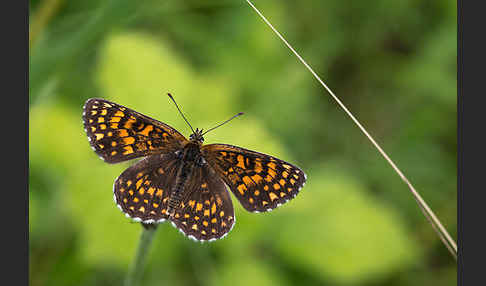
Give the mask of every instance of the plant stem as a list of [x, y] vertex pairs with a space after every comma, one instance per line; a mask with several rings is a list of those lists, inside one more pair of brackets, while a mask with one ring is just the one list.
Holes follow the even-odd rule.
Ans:
[[139, 285], [144, 271], [144, 267], [146, 263], [147, 259], [147, 254], [149, 249], [155, 233], [157, 229], [157, 225], [153, 224], [142, 224], [143, 228], [140, 238], [139, 244], [137, 250], [135, 259], [131, 269], [126, 278], [124, 285], [127, 286], [134, 286]]
[[251, 7], [273, 31], [280, 39], [294, 54], [299, 60], [316, 79], [328, 92], [332, 97], [358, 127], [390, 165], [408, 187], [417, 203], [427, 219], [428, 220], [439, 237], [456, 261], [457, 259], [457, 245], [440, 221], [415, 189], [407, 178], [367, 131], [348, 109], [344, 105], [317, 74], [276, 29], [266, 18], [253, 4], [250, 0], [245, 0]]

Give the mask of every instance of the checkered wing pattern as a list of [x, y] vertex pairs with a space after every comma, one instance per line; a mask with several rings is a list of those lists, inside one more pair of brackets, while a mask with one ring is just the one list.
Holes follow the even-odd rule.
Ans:
[[192, 177], [187, 183], [185, 190], [186, 196], [175, 213], [174, 217], [170, 218], [176, 227], [187, 236], [193, 239], [201, 241], [212, 241], [226, 236], [233, 227], [235, 222], [234, 211], [230, 195], [224, 183], [215, 172], [206, 165], [201, 167], [196, 168]]
[[120, 209], [129, 217], [137, 221], [142, 221], [146, 223], [161, 222], [168, 218], [167, 212], [168, 201], [172, 191], [173, 184], [176, 178], [180, 161], [172, 154], [164, 155], [153, 155], [143, 159], [127, 169], [115, 180], [114, 187], [114, 199]]
[[148, 155], [169, 153], [182, 148], [188, 141], [186, 138], [173, 128], [163, 123], [118, 104], [108, 101], [104, 99], [92, 98], [85, 103], [84, 108], [83, 118], [85, 130], [91, 145], [95, 152], [105, 161], [109, 163], [116, 163]]
[[209, 163], [223, 179], [246, 210], [256, 212], [269, 211], [277, 207], [295, 197], [306, 182], [306, 176], [304, 172], [296, 166], [274, 157], [235, 146], [223, 144], [212, 144], [201, 147], [204, 156]]

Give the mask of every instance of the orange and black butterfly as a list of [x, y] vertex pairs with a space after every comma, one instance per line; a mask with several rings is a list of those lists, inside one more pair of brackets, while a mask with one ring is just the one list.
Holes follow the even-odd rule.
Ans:
[[[235, 216], [231, 198], [226, 186], [230, 189], [246, 210], [253, 212], [270, 211], [295, 197], [306, 181], [306, 174], [296, 166], [274, 157], [235, 146], [223, 144], [215, 144], [203, 145], [203, 135], [227, 122], [242, 113], [203, 133], [199, 128], [194, 131], [182, 113], [181, 114], [193, 131], [188, 140], [176, 130], [168, 125], [125, 107], [104, 99], [92, 98], [85, 103], [83, 117], [85, 130], [93, 150], [107, 163], [116, 163], [140, 157], [145, 157], [126, 170], [114, 181], [114, 199], [117, 205], [128, 217], [145, 224], [158, 223], [168, 220], [189, 238], [201, 241], [212, 241], [226, 236], [235, 224]], [[169, 94], [179, 111], [180, 109]]]

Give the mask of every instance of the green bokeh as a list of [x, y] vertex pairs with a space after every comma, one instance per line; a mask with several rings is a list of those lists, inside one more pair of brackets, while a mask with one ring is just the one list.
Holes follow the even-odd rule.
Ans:
[[[226, 238], [209, 244], [196, 243], [186, 238], [169, 224], [160, 224], [150, 250], [142, 285], [456, 285], [455, 263], [419, 210], [408, 189], [352, 122], [297, 60], [244, 2], [222, 0], [216, 1], [46, 1], [31, 1], [31, 27], [39, 24], [45, 7], [57, 2], [60, 6], [47, 20], [32, 44], [30, 59], [29, 166], [29, 213], [30, 285], [120, 285], [134, 257], [141, 229], [140, 225], [126, 218], [113, 203], [113, 180], [133, 162], [111, 165], [99, 160], [90, 147], [81, 120], [83, 102], [92, 97], [103, 97], [129, 107], [169, 124], [188, 137], [190, 130], [165, 94], [171, 92], [194, 127], [207, 129], [241, 111], [246, 114], [205, 136], [205, 143], [227, 143], [267, 153], [298, 165], [308, 174], [308, 182], [296, 199], [269, 213], [255, 214], [246, 212], [233, 196], [237, 224]], [[373, 135], [410, 179], [452, 235], [456, 237], [456, 8], [453, 1], [426, 3], [419, 1], [316, 1], [259, 1], [255, 3], [314, 68]]]

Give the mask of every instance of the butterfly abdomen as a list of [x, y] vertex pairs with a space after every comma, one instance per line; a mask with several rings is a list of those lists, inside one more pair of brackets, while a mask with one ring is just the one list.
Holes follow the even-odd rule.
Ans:
[[178, 207], [183, 199], [182, 195], [187, 182], [189, 181], [193, 173], [193, 169], [195, 168], [197, 163], [201, 158], [201, 154], [198, 145], [189, 143], [184, 148], [181, 152], [180, 159], [182, 161], [178, 170], [175, 183], [170, 196], [168, 204], [168, 212], [170, 216], [173, 216]]

